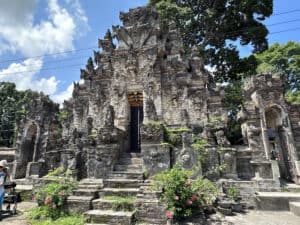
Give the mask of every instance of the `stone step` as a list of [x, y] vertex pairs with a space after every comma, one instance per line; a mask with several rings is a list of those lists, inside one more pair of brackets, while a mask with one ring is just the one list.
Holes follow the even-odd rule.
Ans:
[[138, 188], [143, 184], [143, 180], [132, 179], [128, 179], [117, 178], [113, 179], [105, 179], [104, 182], [104, 187], [113, 188]]
[[299, 216], [300, 218], [300, 202], [289, 202], [289, 207], [291, 212], [297, 216]]
[[86, 223], [83, 225], [110, 225], [108, 224], [102, 224], [96, 223], [98, 224], [94, 223]]
[[142, 154], [140, 153], [134, 152], [130, 152], [132, 153], [123, 153], [121, 156], [121, 157], [126, 158], [126, 157], [133, 158], [141, 158], [142, 156]]
[[78, 189], [91, 189], [98, 190], [102, 188], [103, 188], [103, 187], [102, 183], [101, 185], [95, 184], [79, 184], [78, 187]]
[[94, 198], [95, 197], [85, 196], [69, 196], [67, 200], [67, 206], [69, 211], [72, 212], [82, 213], [84, 212], [92, 209], [92, 201]]
[[124, 158], [120, 158], [119, 163], [122, 164], [143, 164], [143, 159], [141, 158], [131, 158], [128, 157]]
[[142, 170], [142, 164], [130, 164], [126, 165], [128, 164], [125, 165], [121, 164], [117, 164], [116, 166], [115, 164], [114, 170], [117, 171], [131, 171], [138, 170]]
[[7, 160], [8, 163], [10, 163], [14, 161], [15, 155], [15, 149], [7, 148], [8, 149], [4, 148], [2, 149], [0, 149], [0, 160]]
[[82, 185], [100, 185], [98, 186], [103, 187], [103, 179], [84, 179], [80, 181], [79, 184]]
[[97, 199], [92, 201], [92, 208], [95, 209], [104, 210], [123, 211], [134, 211], [134, 206], [135, 198], [131, 197], [132, 198], [120, 198], [120, 199], [113, 197], [116, 199]]
[[109, 176], [109, 178], [115, 178], [132, 179], [141, 179], [139, 180], [143, 179], [143, 173], [140, 171], [113, 171]]
[[281, 188], [285, 191], [292, 192], [300, 192], [300, 185], [298, 185], [293, 183], [289, 183], [285, 185]]
[[33, 191], [33, 185], [21, 185], [17, 184], [15, 189], [16, 193], [20, 196], [21, 201], [32, 201]]
[[134, 197], [139, 193], [139, 189], [137, 188], [104, 188], [98, 192], [101, 198], [105, 196], [113, 196], [130, 197]]
[[257, 192], [255, 199], [256, 206], [259, 210], [274, 211], [289, 211], [290, 209], [289, 204], [290, 200], [292, 202], [296, 202], [300, 201], [300, 193], [290, 192]]
[[99, 196], [98, 193], [99, 190], [97, 189], [75, 189], [77, 190], [73, 191], [73, 195], [76, 196], [89, 196], [95, 198], [97, 198]]
[[138, 209], [135, 215], [135, 219], [143, 223], [156, 224], [166, 224], [166, 214], [167, 208], [164, 204], [163, 205], [159, 199], [137, 199], [135, 206]]
[[108, 224], [102, 224], [96, 223], [98, 224], [92, 223], [94, 224], [90, 223], [86, 223], [83, 225], [110, 225]]
[[120, 211], [104, 210], [91, 210], [84, 213], [85, 222], [86, 221], [87, 223], [104, 224], [110, 224], [114, 225], [118, 224], [123, 225], [131, 225], [134, 213], [135, 212], [124, 212]]

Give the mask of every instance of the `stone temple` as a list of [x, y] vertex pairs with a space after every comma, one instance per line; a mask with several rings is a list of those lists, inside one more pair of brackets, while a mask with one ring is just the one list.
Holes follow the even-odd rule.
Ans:
[[[124, 26], [112, 26], [103, 39], [98, 40], [100, 51], [94, 53], [93, 58], [89, 58], [85, 69], [80, 70], [80, 77], [84, 82], [75, 84], [72, 98], [65, 102], [59, 118], [59, 108], [46, 97], [29, 104], [27, 117], [18, 123], [18, 138], [15, 155], [10, 161], [14, 179], [24, 178], [31, 180], [38, 179], [59, 166], [72, 170], [75, 177], [83, 182], [81, 188], [68, 201], [71, 208], [80, 203], [82, 212], [96, 207], [91, 202], [100, 193], [129, 191], [143, 199], [139, 205], [137, 218], [148, 218], [148, 221], [159, 221], [160, 210], [155, 201], [147, 196], [148, 192], [143, 189], [146, 178], [158, 172], [171, 168], [174, 164], [179, 163], [184, 167], [191, 168], [198, 165], [197, 153], [192, 147], [193, 139], [198, 138], [207, 140], [207, 162], [201, 166], [200, 174], [224, 164], [228, 165], [222, 170], [208, 176], [214, 181], [221, 180], [226, 185], [234, 184], [239, 187], [244, 198], [251, 201], [256, 192], [280, 190], [280, 180], [285, 180], [296, 184], [300, 184], [300, 106], [287, 104], [283, 94], [283, 81], [279, 75], [265, 74], [253, 76], [244, 82], [244, 94], [246, 101], [238, 115], [243, 135], [243, 145], [231, 146], [225, 135], [227, 117], [228, 113], [223, 105], [225, 90], [216, 84], [212, 76], [204, 68], [203, 61], [195, 49], [187, 53], [184, 49], [179, 33], [172, 25], [168, 27], [162, 26], [154, 8], [142, 7], [119, 14]], [[101, 187], [99, 192], [91, 188], [87, 194], [87, 187], [96, 183]], [[147, 207], [158, 209], [148, 211]], [[172, 142], [168, 136], [172, 132]], [[100, 205], [101, 199], [94, 203]]]

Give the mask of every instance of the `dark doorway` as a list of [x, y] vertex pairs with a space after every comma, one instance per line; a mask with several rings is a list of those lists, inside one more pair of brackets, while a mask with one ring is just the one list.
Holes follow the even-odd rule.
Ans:
[[283, 118], [281, 109], [275, 107], [271, 107], [265, 112], [268, 135], [270, 151], [270, 155], [272, 160], [277, 160], [279, 168], [280, 176], [281, 180], [296, 182], [296, 176], [294, 162], [291, 161], [291, 150], [289, 147], [286, 130], [283, 125]]
[[143, 122], [143, 96], [142, 92], [132, 92], [134, 93], [129, 93], [128, 97], [128, 101], [130, 106], [130, 124], [129, 128], [130, 134], [129, 133], [130, 139], [130, 147], [129, 152], [141, 152], [141, 143], [140, 132], [140, 128]]
[[140, 127], [143, 121], [143, 107], [141, 106], [131, 106], [131, 112], [130, 131], [130, 151], [133, 152], [140, 152], [141, 150], [140, 130]]
[[34, 154], [36, 146], [37, 131], [37, 127], [36, 124], [33, 123], [28, 127], [25, 138], [23, 140], [21, 147], [21, 153], [20, 158], [21, 158], [17, 176], [16, 178], [23, 178], [26, 176], [26, 172], [28, 163], [33, 161], [34, 159]]

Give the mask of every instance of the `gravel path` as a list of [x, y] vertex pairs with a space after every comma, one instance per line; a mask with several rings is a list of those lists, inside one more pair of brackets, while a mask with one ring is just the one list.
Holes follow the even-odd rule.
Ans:
[[292, 213], [287, 211], [276, 211], [278, 212], [272, 211], [257, 211], [253, 210], [248, 212], [244, 214], [239, 214], [235, 216], [227, 216], [225, 220], [231, 222], [235, 225], [300, 225], [300, 217], [296, 216]]
[[31, 209], [36, 206], [36, 204], [32, 202], [20, 202], [22, 203], [18, 203], [18, 214], [13, 216], [5, 216], [0, 223], [2, 225], [29, 225], [26, 221], [26, 219], [24, 215], [24, 212], [30, 209]]

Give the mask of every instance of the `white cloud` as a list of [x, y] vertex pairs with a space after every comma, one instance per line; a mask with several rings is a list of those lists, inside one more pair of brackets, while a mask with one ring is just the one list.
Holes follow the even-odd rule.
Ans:
[[28, 59], [20, 63], [13, 63], [7, 68], [0, 71], [0, 81], [12, 82], [16, 84], [16, 88], [19, 90], [23, 90], [30, 89], [37, 91], [42, 91], [46, 94], [50, 95], [55, 93], [59, 82], [53, 75], [49, 78], [36, 79], [36, 75], [41, 69], [43, 65], [43, 61], [39, 59]]
[[[73, 43], [75, 36], [75, 30], [76, 26], [73, 18], [66, 9], [59, 6], [56, 0], [49, 0], [48, 5], [48, 16], [47, 20], [41, 20], [41, 22], [37, 24], [33, 24], [33, 14], [34, 12], [27, 10], [23, 13], [25, 17], [24, 22], [20, 19], [15, 20], [14, 23], [9, 22], [12, 16], [9, 15], [9, 11], [5, 14], [0, 16], [0, 37], [7, 42], [8, 46], [13, 46], [25, 56], [33, 56], [69, 50], [73, 50]], [[12, 14], [16, 13], [16, 9], [12, 8], [11, 12]], [[12, 0], [17, 6], [20, 1]]]
[[[63, 104], [64, 100], [69, 100], [72, 96], [72, 95], [74, 88], [74, 83], [73, 83], [69, 85], [67, 89], [58, 93], [54, 94], [51, 96], [50, 96], [53, 101], [60, 104], [62, 107], [62, 102]], [[81, 79], [79, 82], [81, 84], [85, 83], [83, 82], [85, 81]]]
[[66, 100], [70, 99], [72, 96], [73, 91], [74, 87], [73, 82], [71, 85], [70, 84], [66, 90], [59, 93], [55, 94], [51, 96], [51, 99], [57, 103], [61, 104]]
[[[0, 0], [1, 5], [0, 10], [0, 54], [7, 53], [18, 54], [17, 59], [21, 55], [27, 57], [31, 57], [39, 55], [49, 54], [59, 52], [73, 50], [74, 48], [73, 43], [75, 39], [85, 34], [88, 29], [88, 19], [78, 0], [64, 0], [64, 7], [61, 0], [59, 5], [57, 0], [48, 0], [47, 5], [46, 14], [41, 14], [41, 18], [35, 18], [36, 10], [38, 6], [39, 0], [8, 0]], [[15, 82], [18, 90], [30, 89], [38, 91], [42, 91], [47, 94], [51, 95], [56, 99], [64, 99], [72, 95], [73, 84], [69, 86], [67, 90], [57, 94], [57, 86], [59, 82], [54, 76], [47, 79], [43, 78], [38, 79], [37, 75], [42, 68], [43, 64], [43, 59], [29, 59], [19, 63], [13, 63], [6, 68], [0, 70], [0, 81], [4, 81]]]

